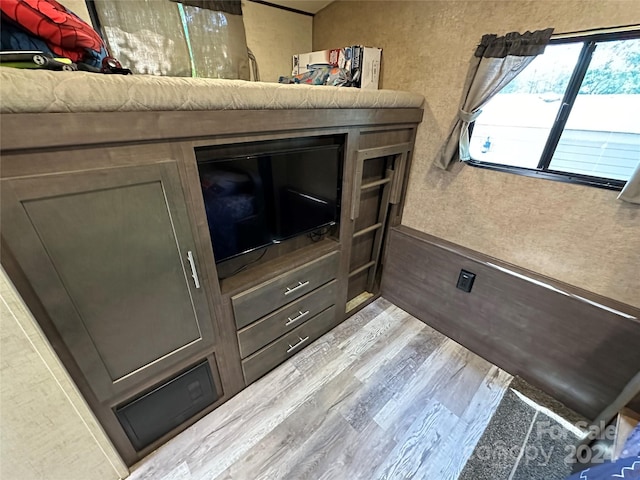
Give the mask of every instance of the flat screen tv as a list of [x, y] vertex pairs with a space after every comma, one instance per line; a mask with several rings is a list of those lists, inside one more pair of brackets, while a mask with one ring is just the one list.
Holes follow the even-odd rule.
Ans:
[[342, 167], [341, 146], [337, 144], [319, 145], [291, 148], [282, 148], [281, 142], [278, 149], [271, 151], [267, 144], [264, 151], [242, 155], [234, 154], [220, 158], [197, 159], [202, 191], [216, 263], [274, 244], [295, 236], [319, 230], [338, 222], [340, 210], [341, 176]]

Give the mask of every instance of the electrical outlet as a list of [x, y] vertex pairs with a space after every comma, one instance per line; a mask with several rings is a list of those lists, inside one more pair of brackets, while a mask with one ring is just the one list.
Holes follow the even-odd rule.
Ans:
[[456, 287], [461, 290], [467, 292], [471, 292], [472, 287], [476, 276], [474, 273], [467, 271], [463, 269], [460, 272], [458, 280]]

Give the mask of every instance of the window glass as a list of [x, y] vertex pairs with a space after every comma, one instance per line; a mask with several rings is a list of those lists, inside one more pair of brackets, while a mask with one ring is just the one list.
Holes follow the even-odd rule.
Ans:
[[190, 58], [184, 31], [182, 27], [177, 4], [169, 1], [160, 2], [152, 0], [128, 1], [94, 0], [93, 4], [101, 23], [110, 52], [115, 57], [126, 67], [131, 69], [134, 73], [145, 74], [179, 76], [191, 76]]
[[637, 117], [640, 110], [640, 32], [602, 33], [583, 38], [557, 40], [546, 47], [545, 52], [537, 57], [505, 88], [483, 107], [482, 112], [471, 128], [470, 151], [473, 165], [528, 175], [544, 172], [544, 177], [610, 188], [620, 189], [629, 178], [640, 161], [640, 121]]
[[582, 48], [582, 43], [548, 45], [544, 54], [539, 56], [504, 89], [488, 102], [474, 125], [470, 143], [470, 154], [473, 159], [487, 162], [531, 168], [537, 167], [548, 137], [557, 115], [565, 92]]
[[550, 170], [581, 174], [614, 179], [627, 180], [640, 160], [640, 121], [638, 117], [640, 110], [640, 39], [598, 43], [588, 69], [549, 166]]

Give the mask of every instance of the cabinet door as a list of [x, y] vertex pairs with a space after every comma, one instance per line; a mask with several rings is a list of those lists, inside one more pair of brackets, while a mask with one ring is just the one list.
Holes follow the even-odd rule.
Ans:
[[408, 152], [412, 146], [408, 142], [399, 144], [358, 150], [356, 154], [356, 163], [352, 202], [351, 219], [355, 221], [350, 254], [349, 276], [347, 296], [347, 313], [356, 308], [365, 301], [379, 292], [380, 270], [383, 243], [386, 232], [390, 205], [399, 203], [401, 197], [402, 185]]
[[2, 180], [2, 236], [33, 288], [63, 340], [100, 401], [106, 401], [159, 374], [165, 369], [213, 344], [213, 325], [204, 291], [198, 284], [194, 243], [188, 223], [186, 207], [175, 162], [145, 165]]

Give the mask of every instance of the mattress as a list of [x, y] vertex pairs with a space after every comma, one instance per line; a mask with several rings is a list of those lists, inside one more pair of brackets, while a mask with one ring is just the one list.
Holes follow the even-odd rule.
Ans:
[[0, 113], [76, 112], [102, 112], [200, 110], [354, 109], [373, 108], [379, 109], [421, 108], [425, 97], [414, 93], [386, 90], [366, 90], [325, 86], [293, 85], [235, 80], [151, 76], [147, 75], [108, 75], [80, 72], [63, 72], [39, 70], [25, 70], [0, 67]]

